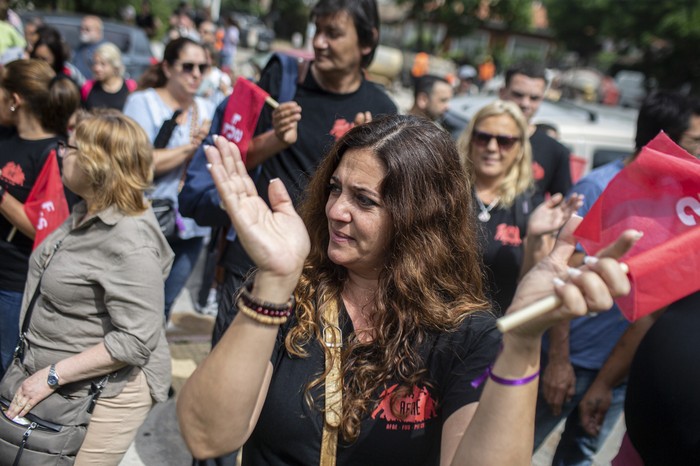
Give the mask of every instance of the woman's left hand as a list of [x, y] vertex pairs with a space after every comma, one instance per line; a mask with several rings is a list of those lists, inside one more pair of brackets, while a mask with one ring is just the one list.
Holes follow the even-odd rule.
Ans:
[[557, 309], [530, 321], [507, 333], [513, 337], [534, 342], [538, 341], [545, 330], [558, 322], [582, 316], [589, 312], [606, 311], [612, 307], [614, 297], [625, 295], [630, 292], [630, 281], [617, 260], [631, 248], [641, 236], [639, 232], [628, 230], [622, 233], [616, 241], [598, 253], [588, 264], [576, 269], [569, 269], [568, 262], [575, 249], [576, 241], [572, 234], [583, 219], [574, 215], [562, 229], [552, 252], [523, 277], [518, 286], [516, 293], [507, 313], [513, 313], [542, 298], [554, 294], [562, 301], [562, 305]]
[[574, 194], [564, 201], [563, 194], [557, 193], [541, 204], [533, 211], [528, 220], [527, 235], [539, 236], [556, 232], [562, 227], [581, 206], [583, 202], [583, 196], [578, 194]]
[[53, 389], [47, 383], [49, 371], [49, 366], [28, 377], [20, 386], [15, 394], [7, 411], [5, 414], [9, 419], [13, 419], [18, 416], [22, 417], [31, 411], [31, 409], [46, 398], [53, 393]]

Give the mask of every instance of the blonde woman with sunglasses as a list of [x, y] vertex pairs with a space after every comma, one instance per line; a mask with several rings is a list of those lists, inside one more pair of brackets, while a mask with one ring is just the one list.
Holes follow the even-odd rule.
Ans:
[[532, 170], [532, 153], [528, 137], [528, 124], [518, 106], [511, 102], [497, 100], [478, 111], [458, 140], [458, 149], [462, 163], [467, 168], [473, 187], [473, 205], [479, 225], [483, 258], [486, 268], [489, 295], [495, 306], [502, 312], [510, 305], [520, 276], [549, 252], [553, 243], [553, 235], [577, 209], [581, 200], [576, 195], [565, 201], [559, 193], [545, 202], [535, 194]]

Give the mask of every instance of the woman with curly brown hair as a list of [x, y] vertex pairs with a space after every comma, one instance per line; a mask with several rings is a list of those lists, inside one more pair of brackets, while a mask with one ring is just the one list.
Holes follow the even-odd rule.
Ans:
[[[233, 451], [245, 443], [243, 464], [316, 464], [385, 464], [449, 464], [456, 458], [490, 464], [529, 464], [532, 447], [534, 406], [541, 334], [548, 325], [573, 313], [584, 313], [586, 300], [594, 308], [629, 285], [613, 259], [600, 259], [594, 267], [605, 277], [588, 270], [576, 285], [560, 283], [556, 290], [571, 311], [559, 311], [504, 337], [502, 353], [490, 372], [501, 339], [483, 293], [478, 244], [466, 175], [449, 135], [426, 120], [408, 116], [392, 116], [350, 129], [327, 155], [311, 181], [299, 218], [282, 183], [273, 179], [269, 189], [270, 209], [258, 195], [236, 150], [222, 138], [206, 149], [214, 179], [237, 232], [258, 269], [236, 299], [238, 315], [207, 359], [189, 379], [178, 400], [178, 414], [183, 437], [196, 458], [208, 458]], [[554, 271], [565, 277], [565, 256], [538, 266], [539, 272], [515, 298], [520, 306], [553, 290]], [[574, 251], [571, 244], [558, 249], [560, 257]], [[474, 381], [489, 373], [492, 379], [485, 386]]]

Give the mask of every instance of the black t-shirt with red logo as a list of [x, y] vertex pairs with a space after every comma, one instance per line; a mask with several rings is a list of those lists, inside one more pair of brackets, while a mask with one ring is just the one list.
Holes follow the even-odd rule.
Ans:
[[[392, 384], [379, 390], [376, 397], [381, 401], [373, 405], [361, 425], [361, 432], [357, 441], [349, 445], [340, 439], [337, 452], [337, 465], [439, 465], [442, 426], [448, 417], [462, 407], [479, 399], [483, 386], [474, 388], [469, 384], [484, 372], [485, 368], [495, 360], [501, 336], [495, 327], [495, 318], [491, 313], [480, 311], [470, 316], [453, 332], [430, 335], [417, 350], [428, 371], [425, 381], [414, 388], [407, 397], [396, 401], [402, 419], [392, 413], [388, 399], [397, 386]], [[323, 373], [325, 361], [323, 351], [319, 343], [314, 341], [305, 346], [309, 353], [307, 358], [291, 357], [285, 350], [283, 340], [288, 326], [284, 326], [280, 331], [271, 360], [275, 368], [266, 400], [253, 434], [243, 448], [243, 465], [302, 465], [319, 464], [322, 430], [322, 416], [319, 409], [310, 407], [303, 396], [307, 384]], [[340, 320], [345, 342], [353, 330], [352, 323], [342, 308]], [[322, 386], [312, 393], [323, 403]]]
[[570, 151], [564, 146], [556, 140], [547, 135], [545, 130], [538, 128], [530, 137], [533, 159], [533, 176], [535, 180], [536, 188], [538, 194], [544, 197], [545, 193], [554, 194], [559, 193], [566, 195], [569, 191], [572, 185], [570, 166]]
[[[0, 183], [5, 191], [24, 204], [42, 169], [51, 147], [56, 147], [58, 137], [36, 140], [29, 140], [21, 139], [14, 128], [2, 127], [0, 131]], [[18, 230], [13, 233], [13, 226], [4, 216], [0, 215], [0, 271], [0, 290], [15, 291], [23, 291], [25, 284], [28, 267], [28, 261], [32, 249], [33, 241]]]
[[[487, 293], [494, 305], [494, 310], [498, 313], [504, 313], [512, 301], [517, 285], [523, 260], [523, 243], [527, 228], [527, 221], [531, 212], [543, 199], [538, 195], [521, 194], [516, 199], [511, 207], [507, 208], [498, 205], [490, 211], [490, 219], [486, 222], [477, 221], [480, 234], [482, 254], [487, 280]], [[475, 213], [480, 213], [480, 207], [474, 193], [473, 198]]]

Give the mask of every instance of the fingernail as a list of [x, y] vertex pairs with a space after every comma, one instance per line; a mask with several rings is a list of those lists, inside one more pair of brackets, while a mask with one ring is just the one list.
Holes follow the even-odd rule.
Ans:
[[207, 144], [203, 144], [203, 148], [205, 151], [211, 147], [212, 147], [211, 145]]
[[218, 140], [219, 136], [220, 135], [214, 134], [212, 137], [215, 143]]
[[586, 256], [583, 261], [585, 265], [591, 266], [595, 265], [599, 260], [597, 257], [593, 256]]
[[557, 277], [554, 277], [552, 281], [555, 287], [561, 287], [565, 285], [565, 283], [561, 278]]
[[568, 269], [568, 273], [570, 277], [574, 278], [580, 276], [582, 273], [580, 269], [569, 267]]
[[641, 239], [644, 235], [645, 234], [641, 231], [635, 231], [634, 235], [634, 239], [637, 240]]
[[207, 163], [206, 166], [208, 170], [211, 170], [212, 169], [212, 165], [211, 163]]
[[274, 182], [279, 181], [279, 178], [275, 178], [271, 179], [269, 183], [270, 183], [270, 184]]

